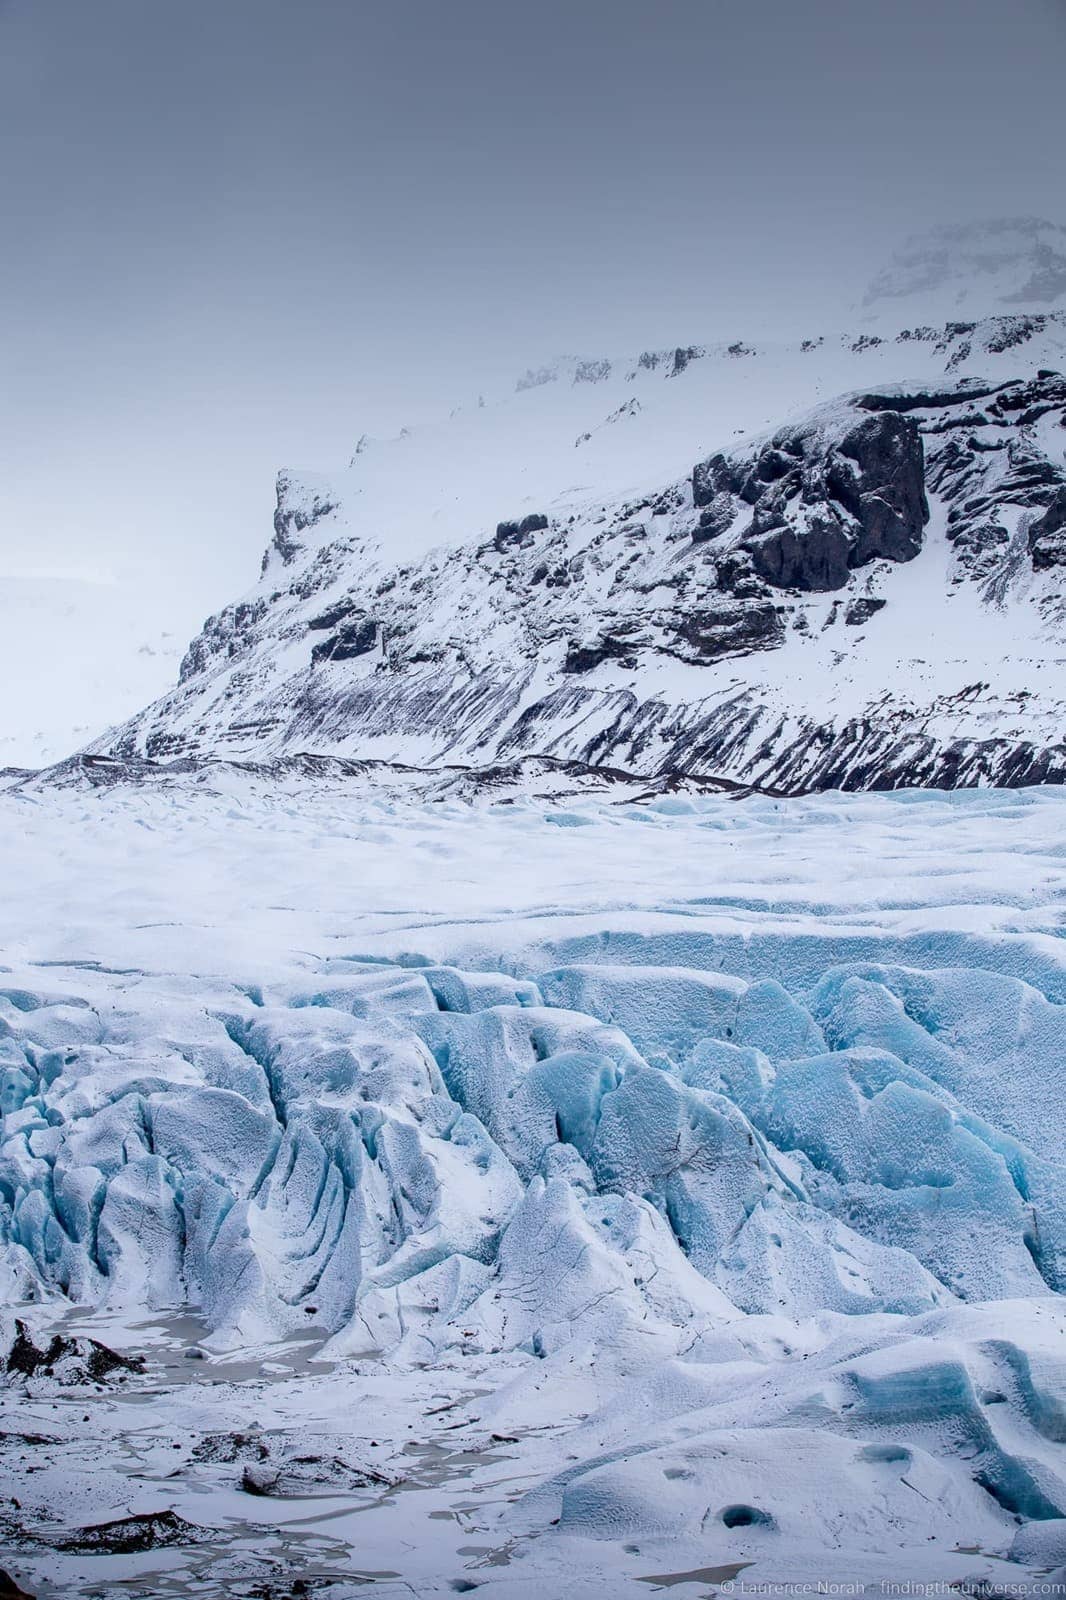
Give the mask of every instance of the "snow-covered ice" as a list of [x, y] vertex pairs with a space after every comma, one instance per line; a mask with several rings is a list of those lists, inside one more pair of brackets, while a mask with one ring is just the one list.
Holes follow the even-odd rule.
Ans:
[[221, 769], [190, 788], [15, 789], [1, 795], [3, 900], [0, 904], [0, 1223], [4, 1293], [0, 1524], [7, 1566], [37, 1595], [181, 1595], [398, 1594], [625, 1595], [823, 1581], [845, 1594], [896, 1582], [989, 1583], [1010, 1594], [1066, 1563], [1066, 1393], [1064, 1389], [1066, 966], [1061, 939], [1065, 797], [1055, 790], [729, 799], [418, 804], [364, 782], [287, 791]]

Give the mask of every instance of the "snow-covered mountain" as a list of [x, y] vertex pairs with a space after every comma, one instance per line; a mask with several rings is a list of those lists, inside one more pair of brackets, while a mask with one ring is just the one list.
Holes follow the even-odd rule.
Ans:
[[0, 780], [0, 1532], [0, 1594], [314, 1596], [582, 1596], [634, 1600], [654, 1589], [775, 1593], [1005, 1595], [1066, 1593], [1066, 1196], [1065, 791], [1066, 312], [1030, 310], [766, 347], [741, 341], [554, 365], [525, 375], [511, 395], [392, 441], [362, 441], [340, 474], [284, 473], [260, 579], [192, 641], [176, 688], [75, 758]]
[[210, 620], [184, 656], [179, 687], [91, 748], [118, 757], [265, 760], [307, 753], [420, 765], [486, 766], [532, 756], [611, 765], [651, 778], [680, 773], [783, 789], [1060, 781], [1066, 772], [1061, 726], [1066, 689], [1063, 596], [1066, 508], [1066, 313], [1017, 314], [876, 335], [817, 337], [763, 350], [743, 343], [648, 352], [630, 360], [568, 361], [526, 375], [502, 403], [460, 411], [439, 426], [383, 442], [361, 441], [348, 469], [331, 478], [281, 473], [272, 541], [257, 585]]
[[867, 318], [888, 320], [896, 327], [910, 315], [920, 319], [974, 317], [1017, 310], [1049, 310], [1066, 308], [1066, 227], [1030, 217], [942, 225], [911, 239], [875, 277], [863, 298], [862, 309]]

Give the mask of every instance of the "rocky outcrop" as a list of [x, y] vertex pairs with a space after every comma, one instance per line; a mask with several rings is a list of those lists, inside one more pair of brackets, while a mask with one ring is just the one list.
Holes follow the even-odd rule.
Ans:
[[[279, 555], [283, 564], [289, 565], [297, 558], [303, 547], [297, 535], [314, 526], [336, 509], [335, 503], [325, 494], [312, 490], [309, 495], [305, 483], [290, 473], [282, 472], [277, 476], [276, 491], [277, 506], [274, 515], [274, 539], [271, 549]], [[269, 560], [270, 550], [264, 558], [263, 569], [265, 573]]]
[[9, 1344], [0, 1329], [0, 1341], [7, 1344], [6, 1354], [0, 1361], [0, 1368], [14, 1381], [43, 1376], [63, 1386], [92, 1384], [102, 1385], [119, 1374], [123, 1382], [127, 1374], [143, 1372], [145, 1365], [143, 1358], [120, 1355], [95, 1339], [55, 1334], [43, 1345], [38, 1346], [31, 1332], [21, 1320], [15, 1318]]
[[560, 668], [566, 674], [579, 674], [591, 671], [606, 661], [616, 661], [625, 666], [633, 667], [636, 663], [633, 640], [620, 632], [608, 633], [571, 641], [568, 645]]
[[887, 604], [883, 597], [871, 596], [859, 596], [849, 603], [845, 611], [844, 618], [845, 624], [849, 626], [862, 626]]
[[519, 520], [505, 520], [497, 524], [494, 539], [494, 547], [501, 552], [512, 546], [523, 546], [532, 542], [532, 535], [549, 527], [548, 517], [542, 513], [532, 513]]
[[814, 513], [799, 527], [786, 523], [761, 532], [752, 532], [745, 542], [752, 555], [754, 569], [760, 577], [775, 587], [810, 591], [829, 591], [841, 589], [846, 585], [850, 568], [849, 558], [853, 547], [838, 516]]
[[1046, 510], [1029, 528], [1028, 545], [1034, 567], [1039, 568], [1066, 565], [1066, 486], [1058, 489]]
[[924, 486], [924, 450], [916, 421], [890, 410], [870, 417], [844, 435], [837, 450], [829, 454], [826, 464], [826, 486], [857, 522], [859, 531], [850, 559], [851, 566], [861, 566], [880, 556], [899, 562], [912, 559], [921, 548], [922, 532], [929, 515]]
[[269, 614], [270, 604], [263, 596], [253, 601], [243, 601], [228, 607], [206, 622], [202, 631], [190, 645], [180, 665], [179, 682], [184, 683], [201, 673], [210, 666], [217, 666], [221, 660], [231, 660], [241, 655], [254, 641], [255, 631]]
[[307, 624], [308, 631], [332, 630], [353, 616], [358, 608], [354, 600], [347, 597], [331, 605], [318, 615], [311, 618]]
[[693, 504], [701, 513], [692, 537], [701, 543], [730, 529], [740, 506], [751, 506], [750, 520], [740, 535], [740, 544], [751, 552], [754, 570], [774, 587], [827, 592], [845, 587], [850, 571], [880, 558], [906, 562], [918, 553], [929, 512], [924, 489], [924, 454], [920, 430], [913, 417], [883, 408], [835, 430], [823, 422], [775, 434], [753, 458], [734, 459], [718, 453], [695, 467], [692, 479]]
[[331, 661], [336, 662], [355, 659], [368, 654], [379, 645], [381, 634], [380, 625], [377, 620], [364, 616], [358, 616], [342, 622], [329, 637], [313, 647], [311, 660], [315, 663]]
[[700, 664], [731, 655], [778, 648], [784, 641], [783, 609], [766, 600], [749, 603], [728, 602], [689, 612], [676, 623], [677, 652], [685, 659]]

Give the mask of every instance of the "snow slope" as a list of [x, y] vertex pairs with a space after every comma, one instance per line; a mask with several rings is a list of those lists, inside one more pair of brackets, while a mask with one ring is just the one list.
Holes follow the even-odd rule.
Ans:
[[[383, 1593], [639, 1595], [654, 1583], [831, 1582], [848, 1594], [888, 1582], [991, 1583], [1010, 1594], [1066, 1559], [1061, 1293], [1066, 1253], [1062, 794], [1054, 790], [736, 799], [666, 795], [648, 803], [411, 803], [344, 769], [300, 792], [223, 766], [154, 785], [19, 786], [2, 795], [0, 1213], [9, 1315], [3, 1449], [5, 1559], [35, 1592], [283, 1593], [296, 1577], [335, 1600], [372, 1580]], [[89, 1336], [147, 1364], [116, 1368]]]
[[[208, 622], [185, 656], [179, 687], [92, 748], [118, 757], [271, 759], [308, 752], [422, 765], [490, 763], [535, 755], [622, 766], [650, 777], [680, 772], [786, 789], [1062, 780], [1064, 521], [1066, 517], [1066, 320], [1050, 315], [1013, 317], [757, 352], [742, 346], [648, 354], [630, 363], [572, 363], [531, 375], [505, 404], [460, 414], [440, 428], [361, 449], [337, 481], [281, 475], [274, 535], [258, 585]], [[790, 405], [846, 386], [853, 392], [787, 418]]]

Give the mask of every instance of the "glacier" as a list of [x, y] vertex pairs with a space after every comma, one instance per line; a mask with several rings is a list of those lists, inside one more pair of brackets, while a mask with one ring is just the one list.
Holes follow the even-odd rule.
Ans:
[[1066, 970], [1062, 942], [1063, 794], [1052, 789], [737, 798], [715, 794], [417, 797], [343, 769], [290, 788], [220, 764], [166, 784], [10, 785], [1, 795], [4, 898], [0, 906], [0, 1350], [4, 1355], [0, 1526], [9, 1562], [36, 1593], [152, 1594], [443, 1593], [635, 1595], [660, 1586], [823, 1583], [854, 1594], [905, 1580], [1028, 1594], [1066, 1565], [1066, 1159]]

